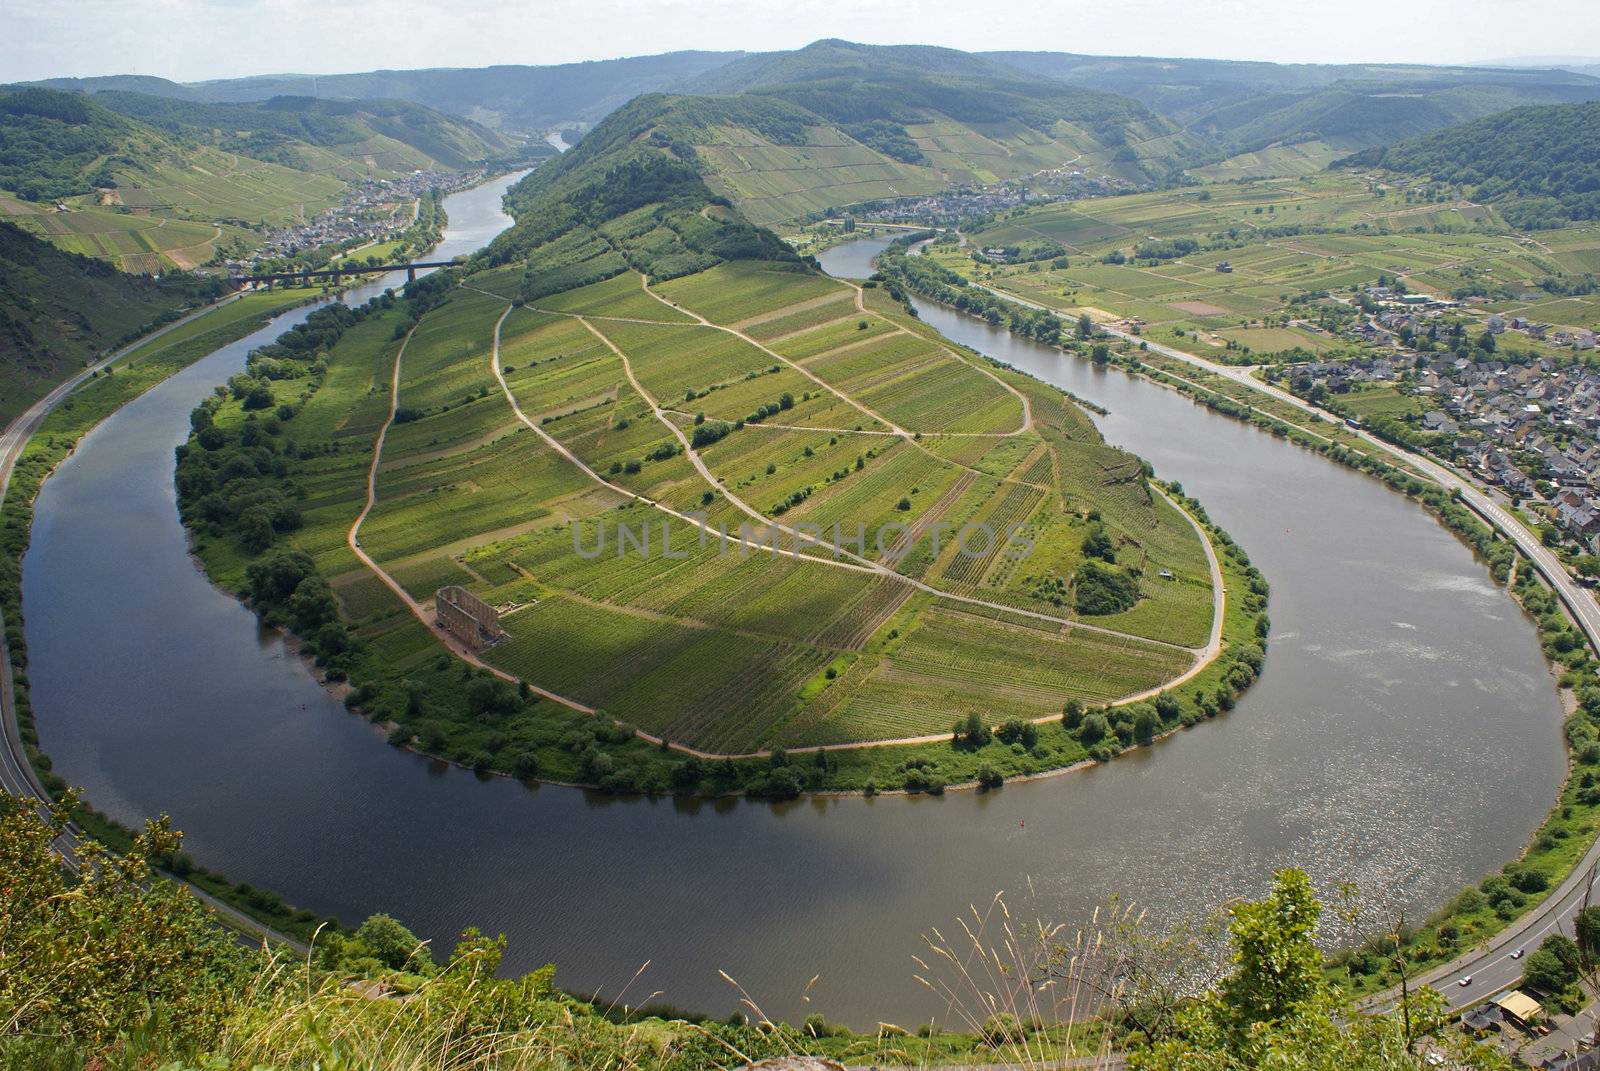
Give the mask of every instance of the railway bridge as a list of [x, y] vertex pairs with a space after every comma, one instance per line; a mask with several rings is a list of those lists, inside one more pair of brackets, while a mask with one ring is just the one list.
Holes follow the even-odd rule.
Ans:
[[424, 269], [453, 267], [463, 262], [458, 260], [391, 263], [370, 266], [357, 264], [319, 269], [298, 269], [285, 271], [232, 276], [231, 281], [237, 288], [249, 283], [264, 283], [270, 288], [277, 283], [311, 285], [314, 279], [331, 279], [336, 286], [347, 276], [377, 274], [405, 270], [408, 282], [414, 282], [418, 271]]

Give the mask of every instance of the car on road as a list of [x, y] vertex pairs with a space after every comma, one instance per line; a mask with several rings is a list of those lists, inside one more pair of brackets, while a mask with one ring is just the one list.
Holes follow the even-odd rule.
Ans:
[[1456, 984], [1461, 987], [1466, 987], [1471, 985], [1473, 980], [1473, 975], [1465, 975], [1458, 979]]
[[1525, 953], [1525, 948], [1519, 947], [1510, 953], [1509, 958], [1516, 960], [1522, 958]]

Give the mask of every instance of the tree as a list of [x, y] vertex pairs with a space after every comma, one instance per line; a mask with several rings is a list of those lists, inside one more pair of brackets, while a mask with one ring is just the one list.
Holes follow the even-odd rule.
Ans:
[[253, 553], [259, 553], [271, 545], [276, 537], [276, 530], [273, 523], [273, 510], [265, 505], [254, 505], [243, 511], [238, 518], [237, 527], [240, 543], [245, 549]]
[[1078, 339], [1088, 339], [1093, 335], [1094, 329], [1092, 321], [1087, 313], [1082, 313], [1077, 321], [1076, 330]]
[[965, 720], [956, 726], [953, 736], [954, 743], [976, 749], [985, 745], [991, 740], [991, 730], [978, 713], [974, 712], [968, 714]]
[[389, 915], [380, 913], [371, 916], [362, 923], [354, 935], [384, 966], [394, 970], [408, 969], [427, 957], [426, 946], [402, 924]]
[[1523, 977], [1525, 985], [1550, 997], [1558, 997], [1579, 980], [1578, 947], [1572, 939], [1560, 934], [1550, 934], [1543, 942], [1540, 947], [1528, 955], [1525, 962]]
[[1233, 908], [1229, 929], [1233, 944], [1235, 969], [1216, 992], [1216, 1002], [1226, 1028], [1237, 1038], [1243, 1038], [1254, 1025], [1283, 1020], [1325, 992], [1321, 954], [1313, 941], [1322, 909], [1312, 891], [1308, 875], [1296, 868], [1286, 868], [1275, 873], [1271, 893], [1262, 901], [1240, 903]]
[[1085, 558], [1097, 558], [1111, 563], [1115, 563], [1115, 546], [1108, 534], [1102, 528], [1097, 525], [1089, 531], [1082, 541], [1080, 551]]
[[[1412, 1052], [1412, 1038], [1396, 1018], [1360, 1010], [1323, 979], [1321, 954], [1313, 942], [1321, 909], [1302, 870], [1288, 869], [1275, 873], [1271, 892], [1264, 900], [1237, 904], [1231, 910], [1232, 973], [1219, 985], [1179, 1013], [1175, 1031], [1146, 1050], [1129, 1052], [1130, 1071], [1239, 1071], [1269, 1067], [1277, 1071], [1422, 1071], [1431, 1065]], [[1479, 1068], [1510, 1068], [1507, 1057], [1439, 1028], [1431, 1043], [1444, 1054], [1446, 1065]], [[1443, 996], [1426, 988], [1416, 995], [1419, 1020], [1441, 1025], [1447, 1021]]]
[[0, 973], [0, 1034], [54, 1039], [89, 1046], [103, 1046], [152, 1022], [151, 1009], [159, 1009], [162, 1039], [176, 1048], [194, 1048], [212, 1042], [222, 1022], [238, 1005], [260, 965], [260, 953], [243, 949], [221, 928], [214, 926], [188, 891], [154, 875], [154, 861], [177, 854], [181, 840], [164, 818], [147, 824], [119, 856], [90, 839], [77, 847], [78, 874], [69, 877], [52, 845], [65, 831], [78, 800], [70, 791], [45, 811], [0, 792], [0, 923], [6, 966]]

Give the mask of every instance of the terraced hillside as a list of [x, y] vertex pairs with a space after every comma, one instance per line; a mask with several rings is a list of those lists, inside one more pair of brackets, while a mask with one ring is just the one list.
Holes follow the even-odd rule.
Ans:
[[[1509, 224], [1497, 203], [1475, 200], [1473, 187], [1384, 173], [1340, 171], [1296, 179], [1228, 183], [1030, 208], [969, 236], [969, 249], [949, 244], [930, 248], [936, 263], [1074, 317], [1085, 311], [1095, 319], [1141, 321], [1144, 336], [1185, 346], [1199, 342], [1220, 359], [1259, 359], [1278, 352], [1328, 353], [1345, 347], [1328, 316], [1340, 308], [1352, 317], [1351, 289], [1397, 279], [1413, 291], [1445, 298], [1471, 297], [1478, 313], [1529, 318], [1574, 332], [1600, 328], [1600, 301], [1589, 282], [1600, 263], [1600, 228], [1587, 221], [1525, 233]], [[975, 264], [972, 247], [1015, 247], [1019, 261], [1010, 265]]]
[[[501, 608], [510, 640], [483, 653], [487, 663], [581, 708], [601, 711], [663, 738], [715, 753], [941, 734], [972, 710], [998, 717], [1051, 718], [1068, 699], [1104, 704], [1156, 689], [1211, 657], [1212, 589], [1208, 550], [1188, 517], [1147, 483], [1139, 460], [1104, 445], [1087, 417], [1055, 390], [950, 347], [876, 289], [860, 289], [785, 263], [738, 261], [656, 285], [634, 272], [516, 305], [520, 271], [503, 268], [472, 275], [400, 340], [382, 318], [355, 328], [329, 353], [327, 379], [285, 427], [307, 460], [297, 472], [304, 524], [289, 540], [312, 556], [360, 637], [398, 674], [428, 665], [439, 648], [418, 626], [439, 587], [458, 583]], [[1095, 616], [1078, 596], [1109, 576], [1126, 581], [1129, 603]], [[298, 384], [273, 380], [276, 400], [294, 402]]]
[[306, 220], [337, 204], [351, 180], [388, 178], [418, 170], [453, 170], [518, 151], [511, 141], [475, 125], [402, 102], [328, 102], [285, 98], [259, 104], [207, 105], [123, 92], [87, 95], [34, 88], [0, 90], [0, 134], [8, 148], [0, 167], [0, 216], [65, 250], [107, 261], [122, 270], [152, 274], [169, 268], [190, 269], [206, 263], [222, 248], [248, 248], [258, 242], [258, 230]]
[[949, 49], [865, 46], [826, 40], [796, 52], [759, 55], [713, 70], [693, 83], [700, 96], [654, 94], [636, 100], [612, 115], [584, 140], [600, 138], [608, 149], [619, 137], [663, 148], [700, 169], [708, 186], [758, 226], [791, 220], [861, 201], [931, 193], [955, 185], [990, 183], [1065, 166], [1145, 182], [1166, 177], [1197, 147], [1192, 139], [1139, 104], [1121, 97], [1029, 78], [1011, 69]]

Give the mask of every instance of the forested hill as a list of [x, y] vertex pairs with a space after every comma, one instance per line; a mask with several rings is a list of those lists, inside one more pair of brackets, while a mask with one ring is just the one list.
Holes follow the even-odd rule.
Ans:
[[35, 88], [8, 89], [0, 89], [0, 142], [6, 149], [0, 156], [0, 188], [14, 191], [27, 200], [48, 200], [86, 191], [97, 185], [110, 184], [110, 155], [134, 148], [135, 127], [127, 121], [85, 97]]
[[1340, 166], [1375, 167], [1468, 187], [1472, 197], [1495, 204], [1512, 224], [1526, 228], [1558, 226], [1567, 221], [1600, 219], [1600, 103], [1517, 108], [1420, 138], [1362, 152], [1340, 161]]
[[658, 279], [686, 275], [728, 260], [747, 258], [800, 263], [788, 246], [770, 231], [752, 225], [727, 200], [711, 191], [696, 164], [693, 147], [679, 139], [692, 126], [695, 100], [649, 94], [610, 115], [574, 149], [532, 173], [511, 190], [507, 203], [518, 222], [493, 242], [483, 257], [489, 264], [528, 263], [521, 293], [531, 299], [614, 276], [631, 267]]
[[60, 251], [11, 224], [0, 222], [0, 423], [4, 423], [94, 355], [127, 340], [182, 306], [197, 304], [222, 292], [222, 283], [201, 281], [177, 272], [159, 281], [147, 276], [125, 274], [100, 261]]

